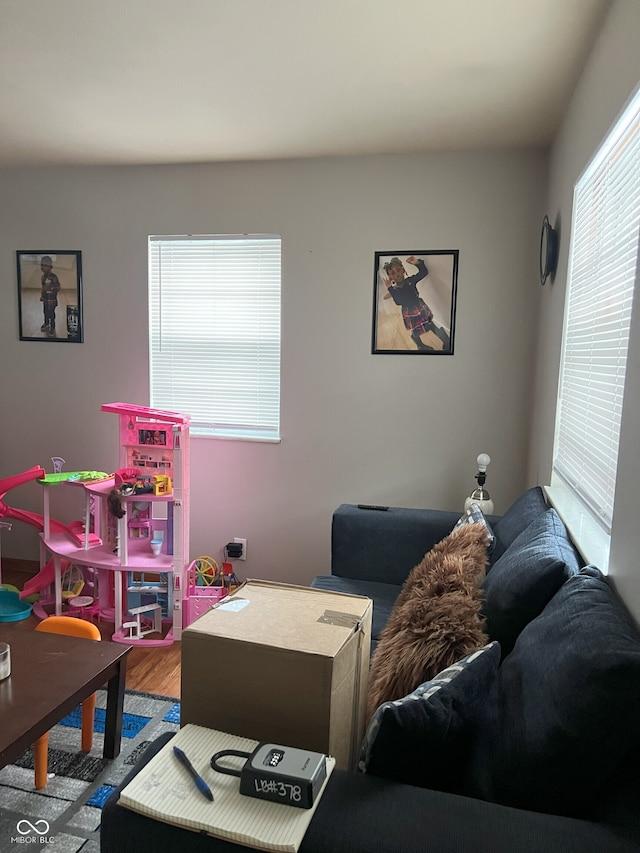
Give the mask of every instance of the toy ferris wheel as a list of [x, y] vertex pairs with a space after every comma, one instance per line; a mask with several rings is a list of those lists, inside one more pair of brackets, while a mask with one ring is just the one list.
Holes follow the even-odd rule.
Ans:
[[189, 567], [189, 579], [191, 584], [195, 586], [213, 586], [220, 583], [220, 568], [216, 560], [208, 556], [200, 556], [192, 561]]

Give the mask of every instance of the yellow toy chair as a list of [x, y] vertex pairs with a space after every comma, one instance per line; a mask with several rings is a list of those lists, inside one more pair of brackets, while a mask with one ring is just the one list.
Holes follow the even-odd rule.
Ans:
[[82, 593], [85, 583], [83, 574], [81, 569], [77, 564], [66, 564], [61, 580], [61, 588], [62, 599], [66, 601], [70, 599], [78, 596]]
[[[93, 640], [102, 640], [99, 628], [91, 622], [67, 616], [52, 616], [45, 619], [36, 626], [34, 630], [85, 638]], [[48, 759], [48, 732], [37, 740], [34, 745], [35, 789], [42, 789], [46, 787], [47, 781]], [[91, 751], [93, 740], [94, 715], [96, 702], [95, 693], [82, 702], [82, 750], [86, 752]]]

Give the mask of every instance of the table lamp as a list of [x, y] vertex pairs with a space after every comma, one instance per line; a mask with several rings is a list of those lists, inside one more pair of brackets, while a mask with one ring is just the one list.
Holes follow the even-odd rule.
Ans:
[[478, 471], [475, 476], [478, 486], [465, 501], [464, 509], [467, 510], [472, 503], [477, 504], [484, 514], [493, 514], [494, 510], [494, 505], [489, 493], [484, 487], [486, 480], [486, 472], [491, 460], [489, 454], [482, 453], [477, 456]]

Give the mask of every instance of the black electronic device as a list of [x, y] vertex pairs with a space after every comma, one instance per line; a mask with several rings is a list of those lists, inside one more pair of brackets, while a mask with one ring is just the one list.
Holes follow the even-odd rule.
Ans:
[[231, 559], [238, 559], [242, 557], [243, 549], [242, 543], [236, 542], [230, 542], [225, 546], [226, 556]]
[[543, 286], [548, 277], [553, 275], [556, 269], [558, 257], [558, 236], [557, 232], [551, 225], [547, 216], [545, 216], [542, 223], [540, 243], [540, 281]]
[[[264, 742], [259, 744], [252, 753], [235, 750], [223, 750], [215, 753], [211, 759], [211, 766], [215, 771], [240, 777], [240, 793], [244, 795], [306, 809], [311, 808], [326, 778], [326, 756], [320, 753]], [[219, 760], [227, 756], [246, 758], [241, 768], [220, 764]]]

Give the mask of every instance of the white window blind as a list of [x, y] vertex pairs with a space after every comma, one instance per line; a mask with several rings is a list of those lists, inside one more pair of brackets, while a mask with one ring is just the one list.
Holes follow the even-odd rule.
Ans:
[[278, 440], [280, 427], [280, 321], [281, 239], [275, 235], [200, 236], [153, 236], [149, 239], [150, 406], [191, 414], [193, 434]]
[[640, 97], [636, 96], [615, 127], [575, 188], [573, 220], [554, 456], [554, 471], [609, 533], [612, 521], [633, 292], [637, 273], [640, 220]]

